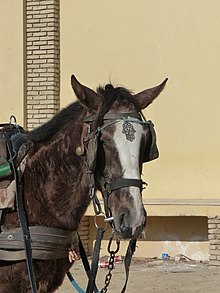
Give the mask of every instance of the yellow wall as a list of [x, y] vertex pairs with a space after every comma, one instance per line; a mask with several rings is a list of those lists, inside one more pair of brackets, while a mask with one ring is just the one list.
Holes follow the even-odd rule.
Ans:
[[134, 1], [130, 0], [110, 1], [97, 0], [93, 1], [80, 1], [66, 0], [61, 2], [61, 107], [65, 106], [73, 100], [73, 94], [70, 85], [70, 75], [74, 72], [80, 81], [94, 88], [100, 83], [104, 84], [110, 80], [115, 84], [123, 85], [136, 92], [155, 85], [162, 81], [166, 77], [170, 78], [167, 87], [158, 99], [145, 113], [148, 118], [153, 120], [157, 131], [159, 148], [161, 154], [160, 159], [145, 165], [144, 172], [144, 178], [150, 185], [144, 192], [145, 198], [193, 198], [197, 199], [218, 198], [220, 193], [219, 175], [220, 171], [220, 158], [219, 154], [220, 144], [220, 88], [219, 84], [220, 70], [220, 20], [219, 16], [220, 6], [220, 0], [186, 0], [182, 1], [170, 0], [148, 1], [144, 0]]
[[23, 0], [0, 0], [0, 48], [0, 121], [1, 123], [5, 122], [9, 122], [9, 118], [12, 114], [16, 116], [18, 124], [23, 124]]
[[[161, 259], [162, 253], [168, 253], [170, 257], [174, 258], [176, 256], [182, 254], [194, 260], [203, 261], [207, 261], [209, 257], [209, 247], [207, 226], [207, 217], [201, 217], [153, 217], [149, 216], [147, 226], [143, 232], [141, 240], [138, 240], [136, 250], [134, 256], [139, 257], [157, 257]], [[101, 255], [106, 255], [109, 241], [112, 231], [112, 229], [108, 226], [104, 235], [101, 247]], [[90, 236], [93, 241], [90, 244], [90, 252], [92, 251], [97, 232], [94, 223], [94, 218], [90, 216]], [[117, 255], [125, 255], [129, 241], [120, 241], [120, 249]], [[102, 217], [99, 217], [95, 220], [99, 227], [104, 227]], [[115, 243], [113, 243], [113, 249], [115, 249]]]

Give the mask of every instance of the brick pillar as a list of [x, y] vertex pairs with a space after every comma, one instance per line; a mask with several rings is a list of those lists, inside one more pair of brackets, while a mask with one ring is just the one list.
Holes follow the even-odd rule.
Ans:
[[[26, 26], [26, 54], [25, 58], [26, 64], [26, 94], [26, 127], [28, 131], [40, 125], [48, 120], [59, 110], [60, 104], [60, 19], [59, 15], [60, 7], [59, 0], [26, 0], [26, 6], [25, 8], [26, 18], [25, 22]], [[89, 253], [89, 217], [84, 217], [81, 222], [79, 233], [87, 253]]]
[[38, 126], [51, 118], [56, 113], [59, 108], [60, 102], [60, 33], [59, 4], [59, 0], [26, 0], [26, 101], [27, 105], [26, 114], [27, 115], [26, 126], [28, 130]]
[[216, 216], [217, 217], [212, 217], [208, 218], [208, 234], [210, 251], [209, 264], [211, 266], [216, 266], [220, 267], [220, 217]]

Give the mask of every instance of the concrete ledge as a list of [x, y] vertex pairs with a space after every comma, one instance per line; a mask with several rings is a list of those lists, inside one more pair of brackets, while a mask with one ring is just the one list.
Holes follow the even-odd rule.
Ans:
[[[205, 216], [210, 217], [220, 215], [220, 200], [214, 199], [208, 199], [210, 200], [202, 199], [179, 199], [181, 200], [173, 199], [155, 199], [157, 200], [152, 199], [146, 200], [145, 198], [144, 202], [144, 206], [147, 211], [148, 216]], [[94, 216], [93, 206], [90, 204], [86, 212], [86, 216]], [[103, 208], [103, 202], [104, 201], [100, 200], [100, 201]]]

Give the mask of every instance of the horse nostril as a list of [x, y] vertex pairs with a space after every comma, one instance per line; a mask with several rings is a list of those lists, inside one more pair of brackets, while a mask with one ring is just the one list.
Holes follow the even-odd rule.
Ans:
[[124, 213], [120, 215], [119, 220], [119, 226], [122, 233], [126, 233], [128, 228], [128, 224], [126, 220], [126, 214]]
[[118, 219], [118, 228], [119, 228], [121, 233], [124, 233], [126, 230], [127, 225], [126, 221], [126, 217], [125, 213], [121, 213]]
[[124, 227], [125, 225], [125, 214], [121, 214], [119, 218], [119, 221], [120, 227]]
[[119, 220], [119, 225], [121, 233], [123, 238], [130, 238], [132, 233], [132, 229], [131, 229], [126, 221], [126, 214], [124, 213], [120, 215]]

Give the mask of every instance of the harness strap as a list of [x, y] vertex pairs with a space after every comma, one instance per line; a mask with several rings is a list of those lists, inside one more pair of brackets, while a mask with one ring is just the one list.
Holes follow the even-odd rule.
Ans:
[[80, 237], [78, 235], [79, 239], [79, 250], [80, 254], [83, 264], [85, 270], [88, 277], [90, 276], [90, 267], [86, 254], [83, 244]]
[[2, 226], [4, 223], [6, 215], [6, 213], [8, 209], [6, 208], [2, 209], [0, 209], [0, 236], [2, 231]]
[[[49, 260], [53, 259], [68, 258], [68, 249], [71, 247], [78, 248], [78, 236], [76, 231], [65, 230], [58, 228], [53, 228], [41, 226], [30, 226], [29, 228], [31, 240], [32, 256], [33, 259], [45, 259]], [[25, 250], [23, 238], [23, 232], [21, 227], [7, 229], [3, 226], [2, 230], [0, 234], [0, 259], [5, 260], [20, 260], [25, 259]]]
[[122, 293], [124, 293], [126, 289], [129, 275], [130, 266], [132, 257], [134, 252], [135, 252], [137, 239], [132, 239], [131, 241], [130, 239], [129, 245], [127, 249], [126, 255], [124, 261], [125, 270], [126, 274], [126, 278], [124, 286], [121, 292]]
[[[91, 272], [90, 266], [88, 261], [84, 247], [82, 242], [79, 236], [79, 250], [80, 254], [83, 264], [85, 270], [88, 278], [90, 278]], [[95, 279], [94, 281], [94, 292], [97, 293], [99, 292], [95, 283]]]
[[[79, 250], [82, 262], [88, 278], [90, 281], [91, 276], [91, 272], [90, 267], [86, 254], [84, 247], [79, 235], [78, 234], [79, 244]], [[67, 276], [73, 286], [77, 291], [79, 293], [86, 293], [78, 284], [75, 280], [70, 272], [67, 272]], [[94, 283], [94, 291], [95, 293], [99, 293], [99, 292], [95, 283], [95, 278], [93, 282]], [[91, 284], [91, 288], [93, 285], [93, 284]]]
[[22, 194], [20, 186], [18, 172], [16, 167], [14, 163], [13, 155], [13, 151], [11, 145], [10, 140], [8, 137], [6, 132], [4, 130], [4, 135], [6, 140], [8, 151], [13, 172], [16, 184], [16, 200], [19, 218], [21, 227], [22, 227], [23, 233], [24, 246], [25, 246], [26, 259], [28, 274], [30, 282], [32, 293], [37, 293], [37, 289], [36, 284], [33, 268], [32, 257], [31, 243], [30, 234], [28, 227], [27, 221], [24, 208]]
[[[42, 249], [38, 250], [32, 249], [32, 259], [45, 260], [55, 260], [64, 258], [68, 258], [68, 250], [65, 251], [61, 250], [54, 250], [54, 251], [50, 249], [51, 250]], [[0, 259], [4, 261], [15, 261], [26, 260], [26, 253], [24, 249], [20, 250], [8, 250], [0, 249]]]
[[[105, 230], [103, 228], [99, 228], [98, 227], [96, 240], [93, 253], [93, 257], [92, 261], [90, 274], [88, 283], [86, 291], [86, 293], [91, 293], [94, 291], [95, 283], [95, 279], [97, 274], [99, 257], [101, 245], [101, 242], [104, 235]], [[96, 290], [95, 292], [97, 292]]]

